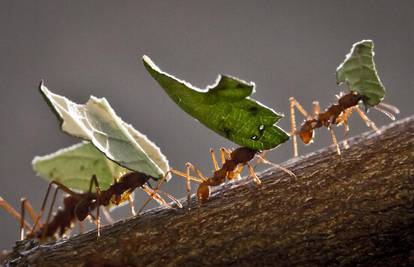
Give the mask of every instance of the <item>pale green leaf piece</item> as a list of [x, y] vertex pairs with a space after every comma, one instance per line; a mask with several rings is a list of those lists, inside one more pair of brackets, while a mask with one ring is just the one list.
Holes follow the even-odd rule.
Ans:
[[384, 97], [385, 93], [385, 88], [380, 79], [377, 72], [374, 61], [374, 43], [370, 40], [364, 40], [354, 44], [350, 52], [346, 57], [343, 63], [339, 65], [336, 71], [337, 83], [340, 84], [344, 82], [346, 83], [350, 90], [358, 93], [364, 97], [363, 102], [367, 108], [372, 107], [380, 103]]
[[148, 175], [155, 179], [165, 176], [169, 169], [168, 161], [157, 146], [144, 135], [122, 120], [114, 111], [105, 98], [97, 98], [92, 95], [86, 104], [77, 104], [73, 102], [65, 97], [52, 93], [42, 82], [40, 85], [40, 91], [49, 105], [56, 114], [61, 123], [61, 129], [70, 135], [89, 141], [109, 159], [130, 170], [140, 172]]
[[150, 74], [160, 85], [175, 103], [179, 106], [186, 112], [206, 126], [220, 135], [242, 146], [257, 150], [269, 150], [288, 140], [289, 136], [280, 128], [275, 125], [278, 120], [284, 116], [267, 107], [250, 97], [254, 92], [254, 83], [244, 81], [234, 77], [224, 75], [220, 75], [214, 85], [209, 86], [204, 90], [195, 87], [185, 81], [179, 79], [163, 71], [151, 61], [150, 57], [144, 56], [143, 61], [144, 65]]
[[40, 176], [49, 181], [55, 181], [59, 182], [73, 190], [76, 190], [82, 192], [86, 192], [89, 188], [92, 175], [96, 175], [101, 190], [106, 190], [117, 179], [124, 174], [131, 171], [121, 166], [110, 160], [90, 142], [83, 142], [57, 151], [57, 152], [44, 156], [38, 156], [33, 159], [32, 164], [34, 171]]

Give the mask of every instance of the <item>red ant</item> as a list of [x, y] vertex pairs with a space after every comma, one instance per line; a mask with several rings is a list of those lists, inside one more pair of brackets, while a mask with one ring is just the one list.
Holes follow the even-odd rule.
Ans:
[[[123, 202], [130, 199], [131, 194], [136, 188], [141, 187], [150, 197], [144, 204], [140, 211], [146, 206], [150, 199], [154, 199], [164, 205], [169, 205], [157, 192], [167, 176], [163, 177], [153, 190], [149, 185], [148, 180], [154, 178], [148, 175], [138, 172], [131, 172], [122, 176], [116, 181], [106, 190], [100, 190], [98, 181], [95, 175], [92, 176], [88, 192], [80, 193], [74, 191], [59, 182], [54, 181], [50, 182], [40, 211], [37, 216], [27, 199], [23, 199], [21, 203], [21, 215], [0, 197], [0, 206], [4, 208], [7, 212], [20, 221], [20, 227], [21, 239], [24, 239], [24, 229], [31, 229], [26, 238], [36, 238], [43, 240], [54, 237], [56, 235], [63, 236], [72, 226], [76, 220], [81, 222], [90, 215], [93, 217], [91, 213], [96, 208], [96, 221], [99, 237], [100, 233], [100, 221], [99, 206], [118, 205]], [[65, 198], [63, 208], [59, 208], [56, 214], [51, 219], [51, 213], [59, 189], [68, 194]], [[45, 209], [46, 204], [52, 185], [56, 186], [51, 205], [45, 224], [38, 226], [41, 217]], [[24, 218], [25, 210], [27, 210], [34, 223], [32, 228]], [[175, 202], [181, 208], [181, 203], [176, 199], [163, 191], [164, 194]], [[131, 205], [131, 210], [133, 214], [135, 213]], [[95, 185], [95, 192], [91, 191]]]
[[[358, 105], [365, 97], [355, 92], [349, 92], [348, 94], [337, 96], [338, 102], [328, 107], [325, 111], [321, 112], [319, 102], [315, 101], [313, 103], [313, 115], [309, 115], [296, 99], [292, 97], [290, 99], [291, 125], [291, 135], [293, 139], [294, 157], [298, 156], [298, 151], [296, 135], [299, 135], [300, 139], [306, 144], [312, 143], [314, 136], [314, 129], [322, 127], [327, 127], [330, 132], [332, 139], [339, 156], [341, 153], [338, 143], [332, 128], [332, 125], [344, 125], [345, 134], [344, 135], [346, 139], [349, 131], [348, 118], [355, 109], [359, 115], [368, 127], [372, 128], [373, 130], [378, 131], [378, 129], [373, 121], [370, 120]], [[395, 116], [392, 114], [398, 114], [400, 110], [393, 106], [382, 102], [373, 107], [386, 115], [391, 119], [395, 121]], [[302, 124], [301, 128], [297, 132], [295, 117], [295, 107], [306, 117], [306, 121]], [[345, 148], [349, 148], [347, 143], [345, 140], [344, 144]]]
[[[259, 158], [258, 162], [262, 162], [276, 167], [284, 171], [293, 176], [295, 176], [292, 172], [276, 164], [270, 162], [263, 158], [260, 151], [251, 149], [246, 147], [241, 147], [229, 152], [226, 148], [220, 148], [221, 154], [222, 167], [220, 169], [214, 152], [211, 148], [211, 156], [215, 171], [212, 177], [208, 178], [191, 163], [186, 163], [186, 173], [184, 173], [174, 170], [172, 172], [187, 179], [188, 204], [190, 200], [190, 180], [196, 181], [200, 184], [197, 190], [197, 198], [199, 202], [205, 202], [210, 196], [210, 186], [217, 186], [223, 184], [227, 180], [231, 181], [239, 177], [245, 166], [247, 166], [249, 173], [249, 175], [257, 185], [261, 185], [261, 181], [256, 174], [253, 167], [249, 163], [257, 154]], [[199, 178], [190, 177], [190, 170], [193, 170]]]

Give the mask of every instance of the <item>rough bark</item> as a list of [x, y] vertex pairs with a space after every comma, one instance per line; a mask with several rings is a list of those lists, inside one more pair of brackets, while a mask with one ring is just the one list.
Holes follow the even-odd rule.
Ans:
[[290, 169], [297, 175], [296, 179], [278, 170], [268, 170], [260, 175], [264, 184], [259, 188], [244, 181], [219, 187], [208, 202], [203, 205], [198, 218], [195, 200], [191, 203], [192, 211], [157, 208], [135, 218], [128, 219], [106, 227], [102, 231], [102, 235], [99, 239], [94, 231], [55, 243], [35, 247], [28, 250], [29, 243], [20, 244], [27, 249], [16, 248], [6, 264], [13, 265], [54, 266], [96, 266], [106, 264], [110, 266], [188, 266], [211, 265], [261, 266], [265, 265], [280, 266], [414, 266], [414, 116], [386, 126], [380, 134], [370, 132], [349, 140], [351, 147], [339, 157], [332, 146], [303, 157], [291, 160], [282, 165]]

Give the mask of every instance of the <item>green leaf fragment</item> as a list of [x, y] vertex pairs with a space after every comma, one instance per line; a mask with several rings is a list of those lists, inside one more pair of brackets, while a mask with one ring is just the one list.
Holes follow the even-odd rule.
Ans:
[[374, 50], [373, 52], [374, 45], [371, 40], [364, 40], [354, 44], [350, 52], [346, 57], [343, 63], [339, 65], [336, 72], [337, 82], [339, 84], [345, 82], [351, 91], [357, 92], [364, 97], [363, 102], [368, 107], [372, 107], [380, 103], [384, 97], [385, 93], [385, 89], [378, 75], [373, 58], [374, 58]]
[[257, 150], [269, 150], [288, 140], [289, 136], [280, 128], [274, 124], [283, 116], [253, 99], [249, 97], [254, 91], [254, 82], [246, 82], [230, 76], [220, 75], [214, 85], [208, 86], [206, 90], [196, 88], [187, 82], [180, 80], [169, 74], [160, 70], [151, 60], [148, 56], [143, 56], [143, 62], [146, 68], [151, 75], [160, 85], [171, 98], [178, 105], [186, 112], [212, 130], [224, 137], [242, 146]]
[[136, 130], [130, 125], [126, 124], [121, 118], [117, 116], [105, 98], [98, 98], [91, 96], [87, 103], [83, 105], [77, 104], [62, 96], [52, 93], [42, 82], [40, 86], [40, 91], [61, 122], [61, 126], [62, 130], [70, 135], [81, 138], [92, 143], [98, 150], [105, 154], [107, 158], [130, 170], [144, 173], [158, 179], [166, 174], [169, 169], [168, 161], [157, 146], [153, 143], [144, 135]]
[[40, 176], [49, 181], [55, 181], [59, 182], [73, 190], [78, 190], [85, 193], [89, 188], [92, 175], [96, 175], [101, 190], [106, 190], [113, 182], [113, 181], [129, 171], [128, 169], [124, 168], [107, 158], [102, 152], [95, 148], [95, 146], [88, 142], [83, 142], [67, 148], [61, 149], [54, 153], [44, 156], [38, 156], [33, 159], [32, 164], [34, 171]]

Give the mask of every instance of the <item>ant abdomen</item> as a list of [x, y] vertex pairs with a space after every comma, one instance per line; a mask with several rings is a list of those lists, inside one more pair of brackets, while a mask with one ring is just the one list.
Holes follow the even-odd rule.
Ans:
[[245, 147], [240, 147], [231, 152], [231, 160], [235, 162], [236, 163], [235, 165], [242, 163], [248, 162], [253, 159], [257, 152], [257, 150], [255, 150]]
[[345, 95], [338, 99], [338, 103], [342, 108], [344, 110], [357, 105], [360, 100], [362, 100], [363, 97], [357, 93], [353, 92], [352, 92]]
[[119, 183], [124, 185], [127, 187], [138, 187], [143, 185], [151, 178], [147, 175], [142, 173], [136, 172], [130, 172], [126, 174], [125, 174], [120, 178]]

